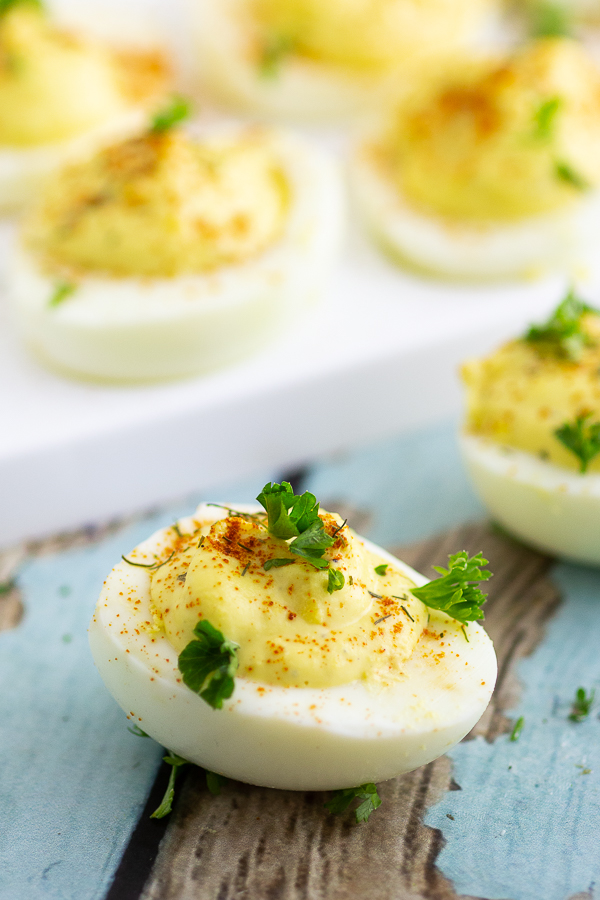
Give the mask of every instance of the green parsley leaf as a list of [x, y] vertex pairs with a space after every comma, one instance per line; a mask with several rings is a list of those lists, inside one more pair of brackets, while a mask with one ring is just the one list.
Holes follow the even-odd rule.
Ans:
[[151, 133], [158, 134], [166, 132], [182, 122], [190, 116], [191, 110], [189, 102], [185, 98], [178, 96], [174, 96], [168, 106], [157, 112], [152, 119], [150, 129]]
[[510, 736], [510, 742], [517, 742], [524, 726], [525, 721], [523, 716], [521, 716], [516, 721]]
[[571, 36], [573, 29], [572, 16], [566, 2], [559, 0], [540, 0], [532, 6], [530, 12], [530, 29], [533, 37], [550, 37]]
[[206, 620], [201, 620], [194, 628], [195, 639], [188, 643], [179, 656], [178, 665], [185, 684], [215, 709], [222, 709], [223, 701], [232, 695], [234, 688], [234, 677], [238, 664], [236, 652], [239, 648], [238, 644], [228, 640]]
[[205, 770], [206, 781], [208, 790], [214, 796], [220, 796], [221, 788], [227, 784], [229, 780], [228, 778], [219, 774]]
[[560, 97], [556, 96], [546, 100], [539, 106], [534, 114], [535, 134], [535, 138], [541, 140], [547, 140], [551, 137], [556, 121], [556, 117], [561, 107], [563, 102]]
[[44, 12], [45, 7], [41, 0], [0, 0], [0, 17], [20, 5], [27, 5]]
[[443, 576], [434, 580], [419, 588], [411, 588], [411, 593], [430, 608], [441, 610], [463, 624], [467, 622], [483, 618], [484, 614], [480, 607], [488, 597], [476, 585], [491, 578], [491, 571], [479, 567], [489, 562], [479, 553], [470, 559], [466, 550], [449, 556], [449, 568], [432, 567]]
[[334, 544], [335, 540], [326, 533], [322, 519], [318, 518], [296, 538], [292, 541], [289, 547], [290, 552], [304, 559], [317, 568], [326, 568], [330, 565], [327, 560], [322, 559], [324, 551]]
[[570, 713], [568, 717], [570, 721], [578, 723], [584, 720], [590, 713], [595, 697], [595, 692], [593, 689], [588, 695], [583, 687], [577, 689]]
[[375, 573], [381, 576], [385, 576], [388, 568], [390, 566], [387, 564], [383, 564], [376, 566], [374, 569]]
[[77, 285], [64, 281], [56, 283], [53, 293], [48, 302], [48, 307], [53, 308], [58, 306], [69, 297], [77, 290]]
[[538, 345], [542, 352], [549, 352], [559, 357], [575, 362], [580, 359], [584, 349], [593, 343], [584, 328], [582, 319], [585, 313], [597, 313], [599, 312], [582, 301], [570, 290], [566, 297], [556, 308], [545, 323], [531, 326], [523, 338], [526, 342]]
[[162, 818], [171, 813], [174, 796], [175, 781], [179, 770], [182, 766], [189, 764], [189, 761], [169, 751], [169, 754], [162, 759], [172, 767], [169, 778], [167, 789], [159, 807], [149, 817], [158, 819]]
[[10, 593], [14, 589], [16, 588], [16, 582], [13, 578], [4, 582], [0, 582], [0, 596]]
[[267, 483], [256, 499], [265, 509], [267, 513], [267, 529], [273, 536], [286, 540], [298, 536], [316, 522], [319, 522], [319, 503], [310, 491], [300, 495], [295, 495], [291, 486], [287, 481], [280, 484], [274, 483]]
[[345, 583], [345, 578], [343, 574], [340, 570], [330, 567], [328, 570], [328, 581], [327, 590], [329, 594], [331, 594], [342, 589]]
[[358, 787], [339, 790], [334, 792], [334, 797], [323, 805], [333, 814], [341, 814], [345, 812], [353, 801], [357, 799], [364, 801], [355, 809], [356, 822], [359, 824], [368, 820], [372, 812], [381, 805], [381, 799], [378, 794], [376, 785], [373, 783], [366, 783]]
[[287, 566], [295, 563], [295, 560], [288, 558], [271, 558], [273, 559], [266, 560], [263, 567], [266, 572], [272, 568], [277, 568]]
[[145, 738], [149, 738], [149, 735], [142, 730], [136, 723], [127, 727], [127, 730], [132, 734], [139, 737]]
[[575, 170], [567, 163], [563, 161], [557, 161], [555, 164], [555, 174], [560, 180], [580, 191], [587, 190], [590, 186], [587, 180]]
[[274, 34], [267, 37], [263, 44], [259, 60], [259, 72], [260, 76], [266, 79], [276, 79], [280, 74], [281, 66], [286, 56], [290, 55], [295, 49], [296, 42], [292, 36], [280, 34]]
[[580, 473], [585, 473], [589, 464], [600, 452], [600, 422], [586, 424], [591, 415], [591, 412], [577, 417], [574, 423], [566, 423], [554, 431], [555, 436], [564, 446], [578, 457], [580, 461]]

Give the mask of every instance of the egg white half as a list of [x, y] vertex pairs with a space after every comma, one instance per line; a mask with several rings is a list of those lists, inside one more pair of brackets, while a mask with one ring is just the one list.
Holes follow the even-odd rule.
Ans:
[[0, 213], [12, 212], [35, 200], [48, 177], [61, 165], [83, 157], [116, 140], [123, 139], [138, 132], [148, 120], [148, 111], [138, 107], [124, 112], [110, 121], [94, 128], [76, 137], [61, 141], [29, 147], [17, 148], [0, 146]]
[[395, 260], [429, 273], [451, 278], [479, 281], [538, 276], [557, 269], [566, 268], [574, 271], [589, 263], [596, 249], [597, 235], [600, 231], [600, 192], [587, 194], [568, 208], [554, 213], [530, 217], [514, 223], [493, 223], [479, 225], [436, 217], [417, 210], [401, 197], [396, 188], [374, 164], [365, 144], [356, 149], [351, 162], [351, 180], [354, 198], [368, 230], [385, 251]]
[[544, 551], [584, 563], [600, 565], [600, 475], [593, 473], [579, 474], [541, 459], [530, 453], [506, 447], [473, 435], [464, 434], [461, 438], [462, 454], [477, 492], [496, 520], [508, 530], [526, 542]]
[[[491, 641], [479, 623], [467, 625], [468, 641], [457, 623], [444, 614], [432, 611], [428, 631], [445, 632], [442, 658], [440, 641], [424, 634], [404, 668], [404, 677], [392, 686], [375, 688], [361, 681], [326, 689], [279, 687], [236, 677], [234, 695], [217, 711], [181, 682], [176, 653], [164, 633], [150, 634], [143, 623], [151, 619], [149, 601], [150, 577], [146, 570], [122, 562], [116, 565], [105, 583], [89, 629], [90, 646], [97, 668], [111, 693], [130, 718], [157, 741], [192, 762], [233, 779], [264, 786], [292, 790], [329, 790], [385, 780], [413, 769], [443, 754], [471, 730], [489, 703], [496, 677], [496, 659]], [[138, 546], [139, 553], [162, 555], [171, 529], [163, 529]], [[366, 540], [366, 547], [405, 571], [418, 585], [428, 580]], [[197, 522], [211, 522], [225, 514], [202, 505], [193, 518]], [[179, 522], [182, 533], [193, 529], [192, 519]], [[237, 507], [254, 512], [255, 507]]]
[[293, 55], [283, 61], [275, 78], [262, 76], [254, 62], [248, 58], [247, 38], [239, 12], [239, 0], [190, 0], [195, 47], [195, 65], [201, 89], [231, 108], [287, 121], [324, 122], [341, 121], [376, 105], [378, 94], [384, 95], [386, 78], [379, 75], [357, 72]]
[[8, 276], [9, 295], [23, 336], [34, 352], [60, 370], [94, 379], [113, 381], [136, 381], [174, 378], [204, 372], [237, 360], [261, 347], [300, 309], [320, 296], [342, 240], [343, 192], [336, 163], [327, 155], [289, 134], [273, 136], [275, 153], [291, 186], [291, 200], [282, 237], [261, 255], [240, 264], [224, 266], [207, 273], [169, 278], [114, 277], [87, 274], [77, 281], [77, 290], [57, 307], [48, 306], [58, 280], [43, 272], [33, 255], [20, 244], [14, 250]]

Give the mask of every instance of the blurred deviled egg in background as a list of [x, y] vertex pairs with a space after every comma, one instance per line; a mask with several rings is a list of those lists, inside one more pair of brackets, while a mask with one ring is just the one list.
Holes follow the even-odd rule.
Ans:
[[467, 421], [462, 443], [464, 457], [478, 493], [497, 521], [514, 534], [540, 549], [586, 563], [600, 565], [600, 313], [570, 293], [545, 323], [531, 327], [523, 337], [509, 342], [487, 357], [465, 363], [462, 372], [467, 391]]
[[170, 76], [166, 62], [158, 51], [135, 49], [112, 49], [54, 25], [40, 0], [4, 0], [0, 5], [0, 212], [15, 209], [33, 198], [50, 172], [64, 161], [86, 154], [101, 145], [140, 129], [150, 109], [164, 98]]
[[428, 84], [404, 103], [378, 132], [365, 138], [355, 152], [352, 169], [355, 195], [370, 231], [391, 255], [418, 268], [447, 277], [482, 280], [541, 274], [549, 269], [585, 263], [600, 226], [600, 205], [597, 188], [600, 180], [600, 73], [579, 43], [566, 38], [546, 38], [524, 45], [503, 61], [464, 62], [462, 69], [446, 72], [436, 85]]
[[213, 368], [244, 356], [265, 343], [296, 309], [318, 294], [339, 246], [342, 216], [342, 193], [336, 166], [326, 155], [290, 135], [254, 128], [230, 128], [193, 138], [176, 124], [186, 115], [186, 102], [177, 99], [141, 134], [99, 151], [89, 159], [71, 165], [56, 175], [26, 221], [11, 261], [9, 291], [25, 340], [40, 357], [65, 371], [93, 378], [124, 381], [180, 377]]
[[479, 34], [496, 3], [492, 0], [322, 0], [189, 0], [196, 27], [196, 58], [202, 86], [216, 99], [242, 110], [291, 119], [322, 120], [337, 119], [372, 108], [390, 75], [412, 78], [416, 68], [426, 60], [449, 55]]

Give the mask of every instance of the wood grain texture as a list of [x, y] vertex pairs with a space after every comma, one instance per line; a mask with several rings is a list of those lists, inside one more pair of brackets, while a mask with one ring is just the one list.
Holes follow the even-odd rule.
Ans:
[[[461, 790], [453, 781], [450, 761], [445, 756], [418, 770], [379, 786], [383, 804], [366, 825], [356, 827], [351, 816], [333, 817], [323, 807], [323, 794], [284, 792], [231, 783], [215, 798], [208, 793], [201, 770], [190, 769], [180, 786], [181, 793], [142, 898], [146, 900], [344, 900], [452, 900], [457, 894], [435, 865], [443, 840], [441, 832], [423, 825], [423, 812], [449, 790]], [[533, 650], [542, 637], [545, 623], [560, 601], [555, 587], [545, 576], [551, 560], [480, 524], [458, 528], [414, 546], [395, 550], [401, 558], [428, 575], [432, 564], [444, 563], [448, 554], [462, 548], [472, 553], [482, 550], [496, 576], [489, 583], [486, 625], [495, 644], [499, 662], [498, 685], [489, 709], [473, 731], [491, 741], [512, 727], [506, 713], [518, 695], [519, 687], [514, 674], [518, 661]]]

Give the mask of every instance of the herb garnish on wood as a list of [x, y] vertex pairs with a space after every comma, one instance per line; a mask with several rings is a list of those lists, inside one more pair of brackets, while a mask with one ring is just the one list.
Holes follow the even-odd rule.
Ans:
[[353, 800], [358, 799], [362, 801], [355, 810], [355, 816], [357, 824], [367, 821], [372, 813], [380, 806], [382, 801], [378, 794], [376, 785], [373, 783], [366, 783], [362, 785], [354, 788], [342, 789], [335, 792], [333, 798], [324, 804], [325, 808], [334, 814], [340, 814], [345, 812], [353, 801]]

